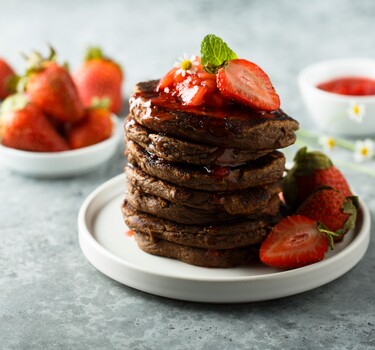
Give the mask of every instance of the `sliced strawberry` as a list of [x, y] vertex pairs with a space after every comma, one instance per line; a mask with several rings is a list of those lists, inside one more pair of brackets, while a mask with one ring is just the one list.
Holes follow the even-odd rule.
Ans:
[[209, 94], [208, 95], [206, 99], [206, 105], [211, 107], [222, 108], [226, 107], [228, 106], [228, 102], [218, 90], [219, 89], [215, 89], [217, 90]]
[[202, 80], [211, 80], [215, 82], [215, 88], [216, 86], [216, 75], [214, 74], [209, 73], [203, 70], [199, 70], [197, 73], [197, 76]]
[[195, 85], [196, 86], [188, 87], [184, 87], [179, 91], [179, 95], [183, 103], [184, 104], [190, 106], [198, 106], [202, 104], [204, 100], [204, 98], [208, 90], [207, 88], [201, 86]]
[[260, 249], [260, 258], [263, 263], [277, 268], [290, 269], [308, 265], [319, 261], [323, 259], [329, 245], [329, 241], [326, 235], [318, 230], [317, 222], [307, 217], [299, 215], [293, 215], [285, 218], [274, 227], [263, 242]]
[[164, 88], [172, 86], [174, 84], [175, 74], [177, 70], [177, 68], [174, 68], [172, 69], [166, 73], [160, 81], [157, 87], [157, 90], [160, 91], [164, 90]]
[[236, 59], [228, 62], [228, 64], [219, 70], [217, 76], [217, 85], [221, 93], [227, 98], [234, 101], [248, 106], [255, 109], [268, 111], [277, 110], [280, 106], [280, 100], [268, 76], [260, 67], [253, 63], [244, 59]]
[[200, 85], [206, 87], [210, 93], [215, 92], [213, 91], [217, 90], [216, 80], [210, 79], [205, 79], [200, 82]]

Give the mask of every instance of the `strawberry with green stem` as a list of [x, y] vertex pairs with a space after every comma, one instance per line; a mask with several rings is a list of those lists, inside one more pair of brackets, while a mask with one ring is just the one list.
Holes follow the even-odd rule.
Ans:
[[123, 105], [122, 91], [123, 71], [117, 62], [103, 55], [102, 49], [95, 47], [91, 47], [87, 50], [84, 62], [72, 76], [77, 87], [82, 101], [85, 107], [90, 107], [94, 98], [104, 99], [105, 98], [110, 99], [110, 109], [114, 114], [119, 114]]
[[38, 52], [34, 52], [28, 57], [28, 69], [25, 76], [19, 81], [19, 90], [25, 90], [30, 101], [51, 117], [63, 122], [76, 122], [83, 117], [83, 106], [80, 99], [75, 85], [66, 67], [59, 65], [56, 61], [56, 52], [50, 47], [50, 54], [48, 58], [43, 58]]
[[3, 103], [1, 108], [0, 127], [0, 138], [3, 145], [8, 147], [26, 151], [41, 152], [54, 152], [65, 151], [69, 149], [68, 145], [61, 135], [56, 131], [46, 116], [40, 108], [29, 102], [25, 94], [17, 94], [8, 97]]
[[305, 200], [297, 210], [297, 214], [306, 216], [320, 223], [320, 230], [323, 232], [334, 232], [337, 234], [336, 241], [343, 238], [344, 234], [354, 227], [356, 222], [358, 205], [358, 198], [354, 196], [345, 197], [345, 195], [339, 191], [330, 187], [320, 187]]
[[317, 151], [308, 152], [306, 147], [302, 147], [297, 153], [294, 159], [294, 165], [287, 173], [283, 180], [283, 193], [287, 204], [292, 208], [296, 208], [316, 190], [322, 186], [329, 186], [341, 192], [346, 197], [352, 196], [350, 188], [342, 173], [334, 166], [332, 162], [324, 153]]

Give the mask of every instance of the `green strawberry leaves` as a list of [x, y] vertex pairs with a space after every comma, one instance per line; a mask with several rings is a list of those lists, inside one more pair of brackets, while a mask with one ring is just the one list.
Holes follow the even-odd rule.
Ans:
[[84, 60], [87, 61], [91, 60], [98, 59], [100, 60], [104, 58], [102, 50], [100, 47], [88, 47], [88, 48], [85, 55]]
[[331, 160], [324, 153], [317, 151], [312, 151], [308, 152], [306, 147], [302, 147], [297, 153], [294, 159], [295, 165], [294, 167], [295, 171], [294, 175], [301, 176], [305, 175], [309, 175], [313, 172], [318, 169], [327, 169], [334, 165]]
[[26, 95], [22, 93], [18, 93], [9, 96], [5, 99], [1, 105], [0, 114], [4, 114], [10, 111], [22, 110], [29, 102], [29, 101]]
[[355, 227], [356, 222], [357, 218], [357, 213], [359, 206], [359, 200], [357, 196], [350, 196], [345, 199], [345, 202], [343, 208], [343, 212], [349, 215], [349, 216], [340, 233], [342, 234]]
[[207, 72], [212, 74], [216, 74], [219, 68], [225, 65], [228, 61], [233, 60], [238, 58], [235, 52], [233, 52], [225, 42], [220, 38], [212, 34], [210, 34], [205, 36], [201, 43], [201, 62], [204, 68]]

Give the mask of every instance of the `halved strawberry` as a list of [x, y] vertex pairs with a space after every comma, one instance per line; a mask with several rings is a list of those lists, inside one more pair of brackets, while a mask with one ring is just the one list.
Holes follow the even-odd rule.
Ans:
[[319, 261], [323, 259], [329, 245], [329, 241], [326, 234], [319, 231], [317, 222], [307, 217], [300, 215], [294, 215], [285, 218], [278, 223], [271, 231], [263, 242], [260, 249], [260, 260], [266, 264], [277, 268], [290, 269], [305, 266]]
[[221, 93], [227, 98], [255, 109], [268, 111], [277, 110], [280, 106], [280, 100], [268, 76], [260, 67], [253, 63], [244, 59], [237, 59], [229, 61], [224, 67], [220, 68], [217, 74], [217, 85]]

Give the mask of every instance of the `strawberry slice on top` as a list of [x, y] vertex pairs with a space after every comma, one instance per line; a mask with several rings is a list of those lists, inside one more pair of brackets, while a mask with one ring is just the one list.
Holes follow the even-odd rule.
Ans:
[[218, 70], [217, 77], [217, 86], [224, 97], [254, 109], [269, 111], [275, 110], [280, 107], [280, 100], [268, 76], [260, 67], [253, 63], [244, 59], [236, 59], [230, 61], [223, 67]]

